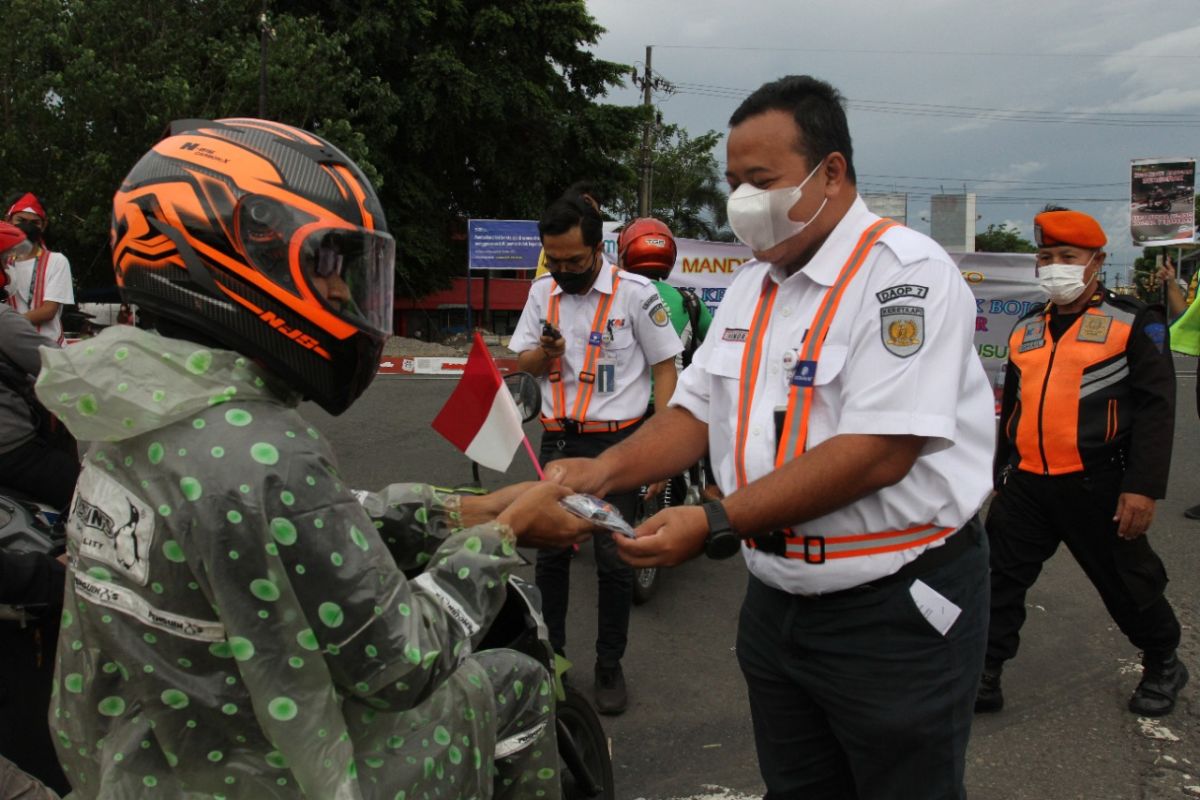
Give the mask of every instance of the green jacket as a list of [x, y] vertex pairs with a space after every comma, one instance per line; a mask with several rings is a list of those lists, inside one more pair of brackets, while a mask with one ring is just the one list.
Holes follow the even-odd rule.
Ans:
[[[454, 532], [455, 499], [419, 485], [390, 487], [386, 502], [412, 506], [418, 536], [405, 538], [395, 557], [356, 497], [341, 483], [329, 443], [295, 411], [296, 397], [274, 391], [268, 374], [241, 356], [121, 325], [60, 351], [45, 349], [37, 393], [81, 441], [92, 442], [68, 519], [70, 561], [51, 721], [62, 763], [78, 798], [297, 798], [491, 797], [500, 701], [514, 689], [473, 650], [504, 599], [506, 576], [520, 562], [506, 532], [491, 524]], [[518, 679], [515, 697], [538, 698], [533, 729], [548, 718], [552, 691], [540, 666], [524, 693]], [[396, 561], [427, 565], [418, 579], [407, 581]]]

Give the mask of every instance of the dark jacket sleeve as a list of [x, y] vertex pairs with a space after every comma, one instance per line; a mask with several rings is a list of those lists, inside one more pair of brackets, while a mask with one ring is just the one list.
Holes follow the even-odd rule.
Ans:
[[41, 368], [41, 360], [38, 350], [39, 346], [47, 346], [48, 342], [27, 319], [5, 304], [0, 310], [0, 353], [30, 376], [36, 376]]
[[0, 550], [0, 603], [43, 608], [53, 614], [61, 609], [64, 581], [64, 566], [48, 554], [26, 552], [22, 553]]
[[1148, 306], [1140, 311], [1134, 321], [1127, 350], [1134, 407], [1132, 433], [1126, 458], [1126, 469], [1122, 485], [1123, 492], [1140, 494], [1157, 499], [1165, 497], [1173, 444], [1175, 401], [1175, 374], [1167, 336], [1165, 316], [1160, 306]]

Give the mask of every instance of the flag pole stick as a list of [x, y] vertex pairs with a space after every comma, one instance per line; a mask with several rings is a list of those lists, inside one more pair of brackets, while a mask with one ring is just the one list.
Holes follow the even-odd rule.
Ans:
[[545, 480], [545, 474], [533, 450], [527, 435], [523, 435], [523, 443], [540, 480]]

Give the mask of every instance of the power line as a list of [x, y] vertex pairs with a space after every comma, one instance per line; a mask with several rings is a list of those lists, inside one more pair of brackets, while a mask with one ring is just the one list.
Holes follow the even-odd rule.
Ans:
[[[1142, 114], [1127, 112], [1046, 111], [1026, 109], [1011, 109], [869, 100], [845, 99], [847, 109], [878, 113], [923, 117], [938, 117], [962, 119], [1049, 124], [1071, 124], [1115, 127], [1200, 128], [1200, 114]], [[677, 94], [740, 100], [748, 96], [751, 90], [686, 83], [676, 83]]]
[[656, 44], [652, 46], [667, 49], [688, 49], [761, 52], [789, 52], [870, 55], [915, 55], [922, 56], [1007, 58], [1014, 57], [1025, 59], [1037, 58], [1060, 59], [1118, 59], [1135, 58], [1139, 60], [1199, 60], [1200, 56], [1194, 55], [1147, 54], [1135, 53], [1051, 53], [1031, 51], [976, 51], [868, 49], [775, 47], [720, 45], [666, 45]]

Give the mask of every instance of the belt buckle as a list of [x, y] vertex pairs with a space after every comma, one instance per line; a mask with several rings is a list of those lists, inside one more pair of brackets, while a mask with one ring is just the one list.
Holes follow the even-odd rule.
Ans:
[[[805, 563], [812, 564], [822, 564], [826, 562], [825, 544], [825, 540], [823, 536], [813, 535], [805, 535], [803, 538], [803, 559]], [[814, 557], [810, 551], [810, 545], [814, 543], [819, 544], [819, 553]]]
[[779, 530], [775, 530], [767, 534], [763, 534], [752, 539], [757, 549], [765, 553], [778, 556], [782, 556], [786, 555], [786, 540], [784, 532]]
[[581, 426], [579, 422], [573, 419], [565, 418], [559, 420], [564, 433], [572, 435], [579, 435], [581, 431]]

